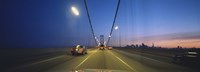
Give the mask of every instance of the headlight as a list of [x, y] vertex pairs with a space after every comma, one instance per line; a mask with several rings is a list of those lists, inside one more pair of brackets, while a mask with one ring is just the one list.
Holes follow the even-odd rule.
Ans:
[[75, 50], [78, 51], [78, 49]]

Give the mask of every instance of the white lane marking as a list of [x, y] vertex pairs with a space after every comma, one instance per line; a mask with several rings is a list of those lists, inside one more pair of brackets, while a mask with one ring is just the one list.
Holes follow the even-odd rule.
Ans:
[[120, 58], [115, 55], [111, 52], [110, 51], [108, 52], [112, 54], [110, 55], [112, 55], [118, 59], [120, 61], [130, 68], [132, 70], [135, 72], [137, 71], [133, 68]]
[[63, 55], [59, 56], [47, 59], [36, 62], [29, 64], [21, 66], [18, 66], [23, 68], [31, 66], [42, 63], [46, 62], [60, 58], [65, 57], [66, 57], [66, 55]]
[[98, 49], [97, 50], [86, 58], [79, 64], [74, 68], [76, 69], [84, 63], [87, 59], [93, 55], [95, 54], [93, 53], [96, 53]]
[[143, 56], [138, 55], [126, 52], [118, 50], [115, 51], [117, 51], [127, 55], [135, 56], [139, 57], [139, 56], [150, 60], [155, 61], [162, 63], [163, 62], [152, 58], [150, 58]]

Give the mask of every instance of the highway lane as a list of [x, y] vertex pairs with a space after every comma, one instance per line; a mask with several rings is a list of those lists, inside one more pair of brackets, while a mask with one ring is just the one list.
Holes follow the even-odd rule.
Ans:
[[195, 71], [192, 69], [182, 66], [174, 64], [170, 62], [162, 61], [161, 60], [148, 57], [138, 54], [130, 53], [124, 51], [118, 50], [114, 50], [116, 51], [113, 51], [116, 55], [120, 57], [133, 67], [139, 72], [198, 72], [196, 71]]
[[35, 62], [30, 64], [17, 67], [7, 71], [14, 72], [12, 71], [23, 72], [65, 72], [78, 70], [82, 70], [96, 72], [93, 70], [97, 70], [118, 71], [139, 72], [196, 72], [192, 69], [178, 65], [171, 63], [165, 62], [150, 58], [140, 55], [123, 51], [112, 49], [114, 50], [103, 50], [93, 49], [89, 49], [87, 55], [80, 56], [76, 56], [62, 55], [40, 61]]

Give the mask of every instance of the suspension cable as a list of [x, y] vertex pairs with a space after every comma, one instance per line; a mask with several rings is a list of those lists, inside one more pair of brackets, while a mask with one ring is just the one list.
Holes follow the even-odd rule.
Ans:
[[96, 40], [93, 28], [90, 17], [87, 5], [86, 0], [84, 0], [85, 7], [87, 12], [88, 19], [90, 24], [90, 27], [92, 32], [93, 38], [95, 41], [96, 45], [98, 45]]
[[116, 18], [117, 16], [120, 3], [120, 0], [118, 0], [117, 8], [116, 11], [115, 15], [111, 29], [108, 39], [107, 44], [106, 42], [106, 47], [109, 42], [113, 31], [113, 30], [115, 23]]

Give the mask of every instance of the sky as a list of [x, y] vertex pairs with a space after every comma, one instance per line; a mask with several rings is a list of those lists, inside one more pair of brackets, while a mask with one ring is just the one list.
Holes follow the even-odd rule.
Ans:
[[[1, 44], [1, 48], [35, 48], [64, 47], [73, 46], [79, 44], [89, 46], [94, 46], [95, 42], [92, 36], [91, 29], [89, 24], [87, 15], [84, 3], [84, 0], [1, 0], [1, 21]], [[119, 9], [116, 20], [115, 26], [120, 27], [116, 30], [114, 30], [110, 41], [107, 45], [118, 46], [124, 46], [128, 44], [139, 44], [144, 43], [151, 46], [153, 42], [156, 46], [169, 47], [176, 47], [179, 45], [185, 47], [200, 47], [200, 0], [121, 0]], [[117, 5], [118, 0], [86, 0], [94, 31], [95, 35], [99, 39], [100, 34], [105, 36], [105, 41], [107, 41], [114, 17]], [[79, 12], [79, 16], [74, 15], [71, 9], [72, 6], [77, 8]]]

